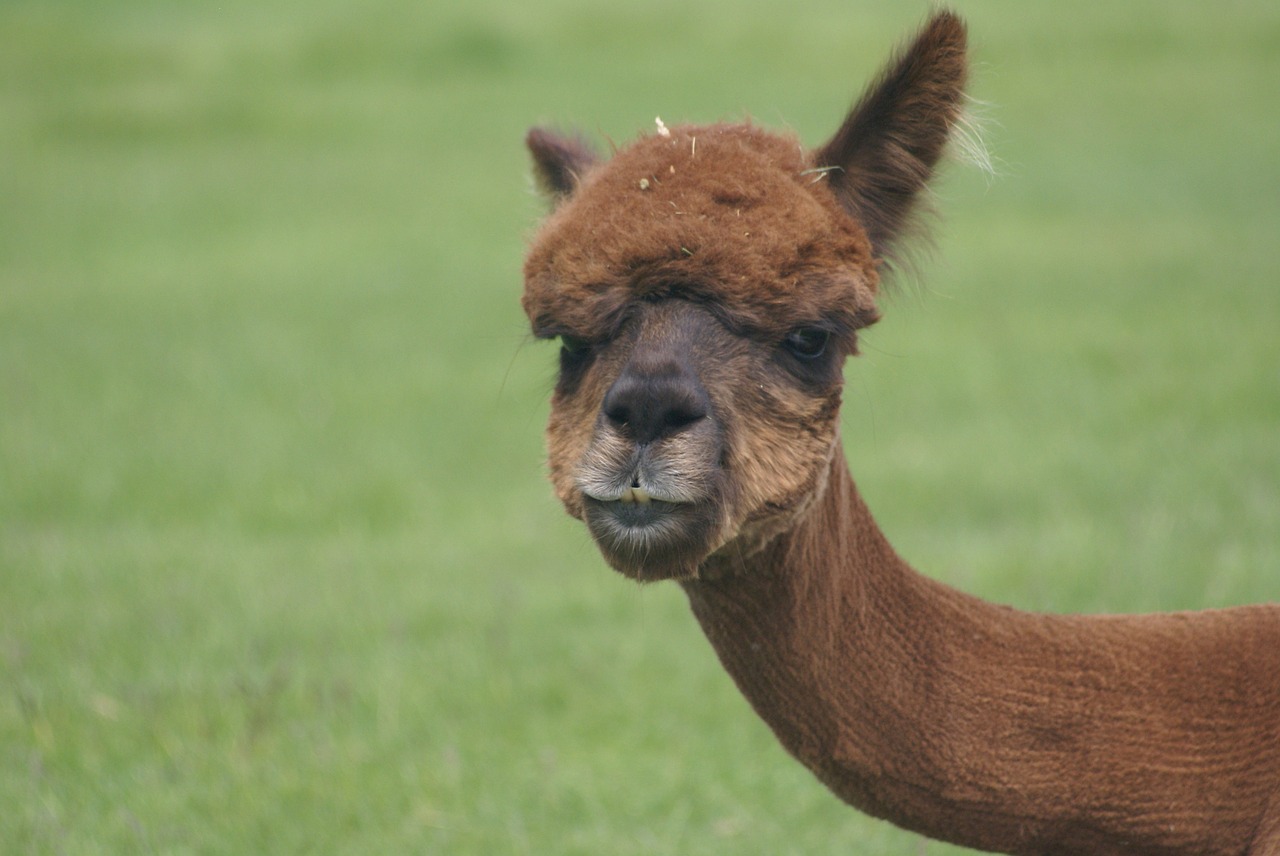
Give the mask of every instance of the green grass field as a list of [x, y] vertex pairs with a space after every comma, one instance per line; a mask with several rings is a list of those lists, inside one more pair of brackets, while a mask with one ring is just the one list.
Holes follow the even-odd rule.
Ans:
[[[752, 117], [820, 144], [890, 47], [924, 18], [925, 3], [474, 2], [112, 2], [9, 0], [0, 7], [0, 846], [5, 853], [954, 854], [843, 807], [778, 748], [721, 671], [675, 585], [638, 588], [605, 568], [582, 528], [562, 514], [543, 477], [541, 437], [555, 348], [529, 341], [518, 303], [522, 247], [543, 207], [531, 191], [521, 137], [531, 123], [573, 124], [621, 142], [654, 122]], [[956, 166], [936, 189], [943, 218], [918, 284], [904, 283], [846, 374], [845, 442], [856, 477], [891, 539], [924, 572], [994, 600], [1054, 611], [1144, 611], [1280, 599], [1280, 10], [1275, 2], [1028, 3], [963, 1], [998, 178]]]

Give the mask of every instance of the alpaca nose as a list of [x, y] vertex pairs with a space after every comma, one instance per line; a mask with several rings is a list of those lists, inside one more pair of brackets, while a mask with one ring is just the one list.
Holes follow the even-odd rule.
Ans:
[[615, 428], [638, 445], [651, 443], [678, 433], [706, 417], [710, 411], [710, 401], [704, 389], [690, 370], [676, 362], [645, 370], [629, 364], [606, 393], [602, 405], [603, 414]]

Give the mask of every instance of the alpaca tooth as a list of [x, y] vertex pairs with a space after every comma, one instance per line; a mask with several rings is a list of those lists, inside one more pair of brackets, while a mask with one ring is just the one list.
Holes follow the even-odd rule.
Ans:
[[624, 504], [647, 504], [651, 502], [652, 497], [644, 488], [638, 487], [628, 487], [618, 496], [617, 501]]

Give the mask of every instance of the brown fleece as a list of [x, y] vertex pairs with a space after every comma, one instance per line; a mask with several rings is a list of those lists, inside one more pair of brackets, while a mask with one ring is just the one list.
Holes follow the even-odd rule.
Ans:
[[797, 325], [829, 316], [847, 334], [874, 321], [875, 279], [867, 237], [824, 186], [825, 173], [813, 170], [798, 140], [776, 135], [747, 124], [679, 127], [643, 138], [617, 154], [604, 169], [586, 173], [570, 203], [560, 206], [543, 226], [527, 257], [524, 307], [538, 336], [569, 334], [590, 340], [605, 339], [616, 330], [620, 314], [636, 297], [652, 299], [672, 293], [673, 287], [723, 308], [747, 331], [780, 334]]
[[787, 749], [840, 797], [863, 811], [935, 838], [990, 851], [1026, 854], [1276, 854], [1280, 844], [1280, 607], [1269, 605], [1192, 613], [1122, 616], [1060, 616], [1026, 613], [980, 601], [918, 574], [896, 555], [858, 495], [841, 452], [833, 461], [826, 494], [813, 510], [730, 577], [682, 582], [701, 625], [736, 684]]
[[[1280, 854], [1280, 605], [1140, 616], [1052, 616], [994, 606], [915, 573], [890, 547], [853, 485], [838, 438], [843, 358], [856, 352], [856, 331], [875, 321], [879, 275], [912, 216], [960, 112], [965, 76], [965, 30], [957, 16], [940, 11], [885, 70], [826, 145], [807, 155], [798, 140], [744, 124], [662, 128], [601, 161], [583, 141], [534, 129], [527, 138], [539, 180], [555, 207], [528, 251], [523, 302], [535, 335], [565, 341], [547, 432], [551, 481], [568, 512], [587, 521], [607, 562], [637, 580], [677, 578], [726, 670], [784, 746], [838, 796], [864, 811], [933, 837], [991, 851], [1021, 854]], [[649, 429], [642, 435], [626, 416], [643, 412]], [[606, 406], [626, 394], [626, 408]]]

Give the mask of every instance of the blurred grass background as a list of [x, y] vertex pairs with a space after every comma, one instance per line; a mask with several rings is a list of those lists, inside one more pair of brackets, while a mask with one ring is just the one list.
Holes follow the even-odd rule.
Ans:
[[[926, 5], [807, 0], [801, 4], [483, 0], [475, 3], [11, 0], [0, 7], [0, 806], [0, 843], [11, 853], [415, 852], [461, 854], [950, 853], [842, 807], [776, 746], [720, 670], [675, 586], [634, 587], [606, 569], [582, 530], [559, 511], [542, 476], [541, 430], [555, 353], [528, 340], [518, 304], [522, 245], [543, 208], [530, 189], [521, 137], [527, 125], [552, 121], [624, 142], [660, 115], [669, 122], [751, 116], [821, 143], [888, 50], [923, 19]], [[1280, 599], [1280, 101], [1280, 9], [1274, 2], [1089, 2], [1066, 6], [959, 0], [972, 32], [976, 80], [1000, 177], [953, 167], [936, 191], [945, 216], [919, 286], [902, 287], [847, 374], [846, 447], [862, 489], [900, 551], [929, 574], [995, 600], [1055, 611], [1138, 611]]]

